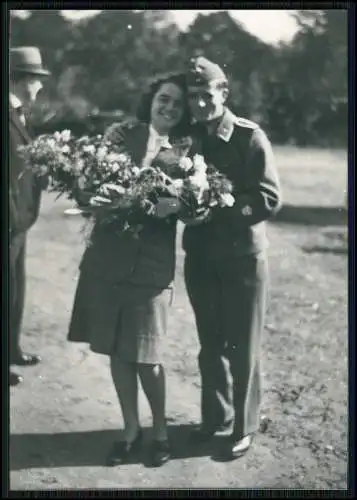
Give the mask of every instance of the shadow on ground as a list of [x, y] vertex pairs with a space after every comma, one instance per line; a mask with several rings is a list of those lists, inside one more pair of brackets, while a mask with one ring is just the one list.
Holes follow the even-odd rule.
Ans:
[[[73, 432], [49, 434], [45, 433], [35, 434], [15, 434], [10, 436], [10, 471], [17, 471], [25, 469], [56, 467], [95, 467], [106, 466], [106, 457], [114, 441], [121, 438], [117, 430], [95, 430], [93, 431]], [[172, 459], [180, 459], [196, 457], [210, 456], [213, 451], [211, 442], [203, 446], [191, 445], [189, 438], [190, 431], [197, 426], [191, 425], [169, 426], [169, 436], [172, 449]], [[144, 429], [143, 453], [129, 464], [135, 464], [142, 463], [148, 467], [146, 452], [149, 442], [149, 429]]]
[[346, 226], [348, 217], [346, 210], [342, 207], [333, 206], [329, 207], [309, 206], [296, 206], [287, 204], [282, 207], [272, 221], [273, 222], [292, 224], [311, 225], [321, 226], [325, 227], [330, 226]]
[[318, 253], [323, 254], [328, 254], [341, 255], [348, 256], [348, 237], [347, 228], [333, 228], [335, 229], [322, 230], [317, 232], [316, 237], [314, 244], [308, 245], [303, 246], [302, 249], [305, 253], [312, 254]]
[[315, 246], [311, 247], [303, 247], [303, 251], [306, 253], [311, 253], [309, 254], [318, 253], [330, 254], [341, 255], [347, 255], [348, 253], [348, 248], [346, 247], [342, 247], [334, 248], [322, 246]]

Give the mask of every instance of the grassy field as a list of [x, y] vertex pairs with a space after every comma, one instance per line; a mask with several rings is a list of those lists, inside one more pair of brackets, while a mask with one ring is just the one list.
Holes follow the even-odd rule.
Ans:
[[[199, 419], [199, 377], [196, 358], [198, 347], [193, 316], [185, 292], [182, 275], [181, 227], [178, 235], [176, 289], [166, 356], [170, 434], [174, 448], [174, 459], [160, 469], [148, 469], [140, 462], [113, 469], [105, 467], [104, 460], [111, 442], [119, 435], [122, 424], [121, 415], [109, 374], [107, 358], [89, 352], [86, 346], [68, 344], [66, 335], [78, 273], [77, 268], [83, 249], [80, 229], [82, 222], [79, 218], [66, 218], [62, 212], [71, 204], [65, 200], [55, 201], [49, 194], [44, 197], [40, 219], [31, 232], [28, 244], [28, 288], [23, 340], [24, 349], [41, 353], [44, 361], [39, 367], [23, 369], [25, 384], [11, 390], [10, 489], [35, 490], [81, 488], [226, 488], [346, 489], [347, 485], [348, 439], [348, 390], [347, 283], [346, 213], [342, 210], [346, 185], [347, 155], [344, 151], [282, 148], [275, 148], [286, 204], [276, 220], [269, 223], [271, 288], [263, 351], [265, 386], [263, 409], [270, 419], [267, 429], [258, 435], [254, 446], [244, 458], [230, 463], [218, 463], [210, 459], [210, 449], [192, 449], [187, 442], [188, 431]], [[148, 405], [141, 393], [140, 400], [144, 428], [150, 426]]]

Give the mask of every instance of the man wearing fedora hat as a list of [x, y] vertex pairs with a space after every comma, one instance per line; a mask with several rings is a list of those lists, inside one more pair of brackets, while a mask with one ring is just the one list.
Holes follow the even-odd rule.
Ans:
[[191, 304], [194, 310], [200, 343], [199, 364], [201, 376], [201, 427], [192, 436], [197, 443], [218, 434], [227, 436], [223, 450], [224, 457], [230, 459], [236, 458], [247, 451], [259, 426], [260, 382], [260, 344], [264, 325], [267, 285], [267, 272], [265, 220], [277, 212], [281, 205], [281, 191], [271, 145], [266, 135], [258, 125], [248, 120], [235, 116], [225, 105], [228, 94], [228, 83], [226, 75], [218, 65], [201, 56], [192, 60], [192, 65], [187, 74], [189, 100], [191, 112], [196, 122], [195, 134], [206, 162], [213, 165], [230, 179], [234, 186], [235, 203], [233, 207], [207, 210], [186, 222], [183, 238], [183, 245], [185, 252], [185, 282]]
[[[33, 138], [31, 131], [26, 119], [26, 114], [30, 105], [35, 101], [38, 93], [43, 86], [42, 79], [51, 73], [42, 66], [42, 59], [39, 49], [35, 47], [19, 47], [10, 49], [9, 141], [9, 249], [10, 277], [9, 290], [10, 314], [9, 329], [10, 365], [18, 365], [27, 366], [37, 364], [40, 360], [39, 356], [23, 353], [20, 346], [20, 337], [25, 295], [25, 252], [27, 231], [32, 227], [38, 217], [43, 180], [37, 179], [25, 165], [17, 151], [18, 146], [28, 144]], [[17, 385], [22, 381], [22, 377], [10, 370], [10, 385]]]

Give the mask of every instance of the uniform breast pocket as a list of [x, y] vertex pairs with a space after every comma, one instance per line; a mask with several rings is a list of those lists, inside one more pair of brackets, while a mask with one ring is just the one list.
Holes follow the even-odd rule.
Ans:
[[241, 190], [245, 183], [245, 169], [242, 156], [233, 146], [229, 145], [224, 152], [222, 151], [220, 155], [215, 158], [215, 162], [213, 164], [216, 168], [230, 180], [236, 190]]

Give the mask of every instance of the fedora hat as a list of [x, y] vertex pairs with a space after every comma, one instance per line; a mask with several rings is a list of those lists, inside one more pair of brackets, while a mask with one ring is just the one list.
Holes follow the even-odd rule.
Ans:
[[37, 75], [48, 76], [52, 74], [42, 66], [42, 59], [40, 51], [37, 47], [21, 46], [23, 47], [10, 48], [10, 72], [19, 72], [33, 75]]

